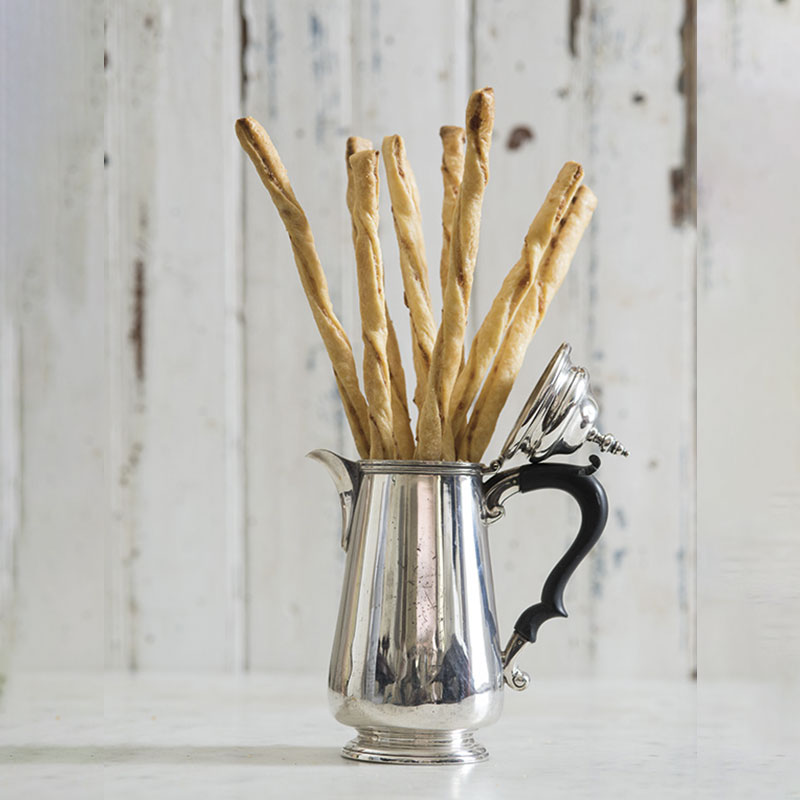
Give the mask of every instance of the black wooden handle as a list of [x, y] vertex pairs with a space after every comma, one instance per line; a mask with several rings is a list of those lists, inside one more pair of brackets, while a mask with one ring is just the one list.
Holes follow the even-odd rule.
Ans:
[[528, 642], [535, 642], [539, 627], [547, 620], [554, 617], [568, 617], [564, 607], [563, 594], [567, 583], [575, 570], [599, 539], [604, 529], [608, 514], [607, 496], [601, 484], [593, 475], [600, 463], [598, 456], [591, 456], [589, 466], [579, 466], [567, 464], [535, 464], [520, 468], [516, 481], [520, 492], [524, 493], [540, 489], [555, 489], [565, 491], [577, 501], [581, 512], [580, 528], [573, 542], [551, 571], [543, 586], [540, 601], [526, 609], [515, 623], [515, 631]]

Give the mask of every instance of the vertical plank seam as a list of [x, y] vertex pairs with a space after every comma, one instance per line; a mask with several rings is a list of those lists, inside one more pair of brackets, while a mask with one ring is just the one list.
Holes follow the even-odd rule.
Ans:
[[[351, 0], [346, 6], [349, 15], [345, 28], [349, 33], [347, 44], [349, 48], [349, 72], [350, 94], [349, 123], [351, 135], [361, 135], [360, 127], [363, 120], [362, 100], [358, 67], [358, 49], [356, 45], [358, 33], [357, 18], [357, 0]], [[339, 270], [342, 322], [347, 327], [358, 304], [355, 298], [357, 283], [352, 279], [353, 271], [343, 268]], [[348, 450], [349, 428], [342, 414], [337, 414], [337, 440], [338, 452], [343, 453]], [[349, 263], [355, 256], [351, 249], [349, 235], [339, 236], [339, 252], [342, 265]], [[343, 197], [338, 213], [342, 224], [342, 230], [347, 230], [350, 225], [349, 215]], [[351, 327], [350, 332], [351, 341], [355, 341], [360, 334], [360, 328]]]
[[109, 406], [107, 440], [109, 469], [107, 478], [112, 512], [112, 521], [106, 555], [106, 573], [110, 588], [107, 592], [107, 613], [112, 617], [107, 625], [106, 658], [110, 665], [135, 670], [137, 665], [134, 631], [135, 621], [135, 599], [133, 594], [132, 555], [135, 550], [135, 531], [131, 516], [130, 490], [124, 472], [124, 451], [128, 415], [124, 406], [126, 383], [125, 374], [126, 324], [128, 317], [122, 298], [128, 296], [121, 269], [113, 269], [111, 265], [119, 261], [119, 196], [110, 185], [109, 163], [116, 169], [121, 159], [123, 133], [117, 119], [120, 91], [115, 78], [116, 65], [121, 56], [116, 33], [120, 23], [117, 15], [125, 13], [120, 9], [110, 14], [110, 6], [106, 6], [104, 67], [105, 71], [105, 145], [106, 159], [104, 180], [106, 196], [105, 237], [106, 243], [106, 351]]
[[[244, 334], [245, 320], [243, 306], [245, 274], [244, 265], [245, 229], [244, 164], [232, 130], [232, 120], [223, 118], [222, 145], [228, 148], [232, 158], [230, 203], [232, 216], [229, 229], [232, 240], [232, 267], [225, 270], [226, 386], [226, 443], [227, 521], [229, 545], [229, 574], [231, 582], [231, 601], [230, 618], [232, 651], [229, 655], [229, 662], [235, 674], [249, 669], [249, 595], [247, 503], [247, 469], [244, 447], [246, 436], [246, 338]], [[235, 73], [236, 88], [235, 117], [242, 117], [247, 89], [246, 66], [249, 22], [244, 0], [238, 0], [232, 7], [236, 13], [233, 34], [232, 52], [237, 54]]]
[[[13, 636], [14, 597], [16, 593], [16, 548], [21, 526], [21, 432], [22, 426], [21, 405], [21, 363], [18, 320], [11, 310], [19, 308], [17, 286], [11, 285], [11, 274], [6, 265], [10, 264], [9, 249], [8, 200], [5, 187], [0, 193], [0, 247], [3, 257], [0, 263], [0, 359], [0, 626], [0, 690], [2, 690], [3, 669], [10, 654]], [[4, 86], [0, 91], [0, 123], [6, 125], [8, 114]], [[0, 74], [8, 75], [7, 50], [5, 46], [0, 55]], [[7, 31], [7, 7], [3, 3], [0, 7], [0, 31]], [[4, 141], [0, 147], [0, 164], [5, 175], [8, 142]]]
[[697, 679], [697, 473], [697, 358], [698, 334], [697, 204], [697, 0], [685, 0], [685, 16], [681, 32], [681, 40], [684, 63], [683, 88], [685, 100], [684, 160], [687, 221], [691, 226], [690, 237], [691, 252], [689, 257], [691, 305], [690, 376], [689, 414], [690, 420], [688, 468], [690, 472], [687, 489], [689, 506], [686, 517], [687, 528], [684, 548], [688, 574], [686, 578], [687, 585], [687, 638], [690, 678]]
[[358, 134], [357, 128], [362, 120], [362, 111], [361, 107], [362, 97], [360, 90], [358, 55], [358, 49], [355, 45], [358, 40], [359, 31], [357, 21], [359, 0], [350, 0], [349, 5], [350, 55], [350, 91], [351, 105], [350, 112], [351, 134]]
[[[586, 27], [586, 47], [570, 49], [570, 53], [583, 67], [586, 84], [582, 92], [585, 104], [588, 134], [587, 139], [587, 162], [590, 168], [597, 160], [598, 149], [597, 134], [597, 86], [595, 82], [597, 54], [604, 42], [599, 41], [597, 2], [593, 0], [590, 4], [588, 16], [582, 14], [581, 3], [572, 3], [567, 11], [571, 29], [577, 32], [571, 35], [571, 43], [580, 38], [581, 28]], [[586, 292], [586, 312], [585, 351], [591, 366], [590, 371], [593, 376], [602, 375], [601, 365], [596, 357], [597, 349], [595, 342], [597, 327], [596, 313], [598, 288], [597, 277], [599, 261], [598, 242], [599, 226], [602, 222], [602, 215], [595, 215], [588, 230], [588, 256], [585, 282]], [[589, 554], [591, 591], [593, 595], [601, 594], [606, 573], [605, 564], [606, 553], [605, 542], [602, 538]], [[588, 611], [588, 638], [587, 651], [591, 672], [596, 670], [597, 643], [600, 627], [597, 603], [590, 601]], [[594, 380], [594, 391], [602, 408], [602, 381]]]
[[[478, 73], [478, 0], [469, 0], [467, 10], [467, 26], [466, 31], [468, 39], [466, 43], [468, 84], [466, 96], [459, 98], [458, 108], [462, 103], [466, 107], [469, 95], [477, 89]], [[464, 345], [468, 354], [484, 311], [480, 304], [484, 271], [481, 267], [484, 262], [481, 258], [480, 245], [479, 247], [470, 298], [470, 311], [467, 315], [467, 323], [466, 336]], [[442, 297], [442, 307], [445, 302]]]
[[[469, 83], [468, 92], [472, 93], [477, 87], [477, 0], [469, 0], [468, 18], [468, 32], [469, 40], [467, 44], [468, 56], [469, 61], [468, 66]], [[465, 104], [467, 99], [464, 99]]]
[[[117, 409], [120, 419], [120, 442], [119, 457], [121, 496], [120, 512], [124, 535], [122, 558], [124, 603], [123, 610], [124, 618], [123, 625], [126, 665], [130, 671], [138, 671], [140, 658], [139, 646], [140, 640], [139, 600], [137, 590], [137, 561], [140, 549], [138, 505], [142, 495], [138, 476], [129, 475], [131, 461], [128, 455], [134, 442], [143, 443], [144, 412], [146, 401], [144, 374], [127, 369], [126, 345], [136, 343], [126, 331], [123, 323], [117, 332], [117, 351], [115, 360], [120, 366], [120, 388], [122, 401]], [[118, 193], [116, 211], [120, 214], [119, 203], [135, 202], [137, 206], [137, 224], [132, 249], [134, 272], [132, 285], [135, 291], [135, 274], [138, 261], [145, 262], [151, 251], [148, 229], [149, 208], [147, 201], [138, 194], [129, 200], [120, 188], [130, 170], [129, 164], [120, 174], [116, 187]], [[117, 124], [117, 157], [121, 164], [127, 164], [122, 153], [128, 154], [126, 118]], [[112, 77], [117, 84], [118, 110], [126, 98], [122, 70], [114, 70], [112, 57]], [[122, 5], [121, 22], [115, 32], [132, 30], [132, 23], [139, 21], [129, 19], [130, 9]], [[123, 299], [131, 295], [127, 281], [115, 298], [122, 304], [118, 319], [125, 320], [128, 316], [124, 311]], [[130, 217], [126, 208], [116, 225], [126, 224]], [[121, 49], [120, 38], [115, 43], [119, 54]], [[144, 348], [144, 330], [139, 334]], [[127, 36], [122, 36], [127, 45], [130, 41]], [[125, 231], [126, 235], [130, 244], [130, 231]], [[126, 246], [123, 254], [128, 255], [130, 250]], [[146, 319], [142, 309], [142, 325]], [[131, 310], [136, 315], [135, 303]], [[132, 56], [128, 51], [123, 56]]]
[[[0, 279], [0, 305], [3, 315], [0, 333], [0, 619], [0, 692], [2, 688], [3, 669], [9, 657], [14, 635], [13, 621], [17, 580], [17, 546], [22, 524], [22, 496], [21, 485], [22, 453], [20, 445], [22, 440], [21, 366], [19, 332], [16, 318], [10, 313], [9, 291], [5, 274]], [[5, 208], [3, 208], [4, 225], [3, 250], [6, 249]]]

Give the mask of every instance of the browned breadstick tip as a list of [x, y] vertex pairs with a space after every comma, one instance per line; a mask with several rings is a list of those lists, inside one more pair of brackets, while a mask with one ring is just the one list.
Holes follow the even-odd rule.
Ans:
[[425, 460], [453, 460], [455, 456], [455, 441], [450, 427], [449, 408], [451, 395], [461, 362], [472, 283], [477, 254], [482, 201], [489, 174], [488, 157], [494, 118], [494, 97], [491, 89], [484, 89], [472, 93], [467, 107], [466, 118], [467, 141], [463, 178], [454, 213], [449, 267], [441, 323], [434, 348], [425, 402], [421, 411], [416, 457]]

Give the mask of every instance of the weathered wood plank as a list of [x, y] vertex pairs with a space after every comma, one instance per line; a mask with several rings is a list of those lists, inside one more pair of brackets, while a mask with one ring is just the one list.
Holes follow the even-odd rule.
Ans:
[[[621, 2], [564, 3], [494, 2], [477, 2], [476, 82], [496, 88], [497, 121], [476, 283], [475, 310], [486, 310], [504, 274], [517, 257], [523, 234], [560, 165], [570, 157], [586, 165], [586, 180], [600, 198], [600, 206], [570, 273], [533, 344], [488, 454], [492, 458], [539, 373], [561, 340], [572, 342], [576, 360], [589, 368], [602, 410], [601, 425], [617, 434], [634, 453], [627, 463], [605, 459], [602, 478], [611, 498], [612, 514], [604, 539], [589, 563], [576, 574], [568, 596], [570, 622], [545, 630], [542, 651], [536, 654], [536, 670], [540, 674], [685, 676], [692, 672], [693, 422], [692, 229], [672, 225], [669, 172], [683, 160], [684, 101], [676, 86], [681, 66], [680, 30], [683, 3], [640, 6]], [[508, 619], [532, 601], [535, 588], [558, 555], [577, 519], [567, 500], [537, 498], [518, 502], [494, 533], [500, 613]]]
[[107, 34], [109, 247], [109, 344], [112, 432], [109, 468], [115, 524], [109, 549], [109, 578], [112, 627], [109, 633], [109, 661], [133, 668], [232, 668], [243, 660], [244, 610], [241, 448], [242, 425], [239, 348], [239, 176], [231, 127], [239, 109], [239, 8], [233, 0], [212, 4], [153, 1], [110, 5]]
[[[443, 125], [464, 125], [464, 115], [469, 92], [469, 10], [467, 0], [449, 0], [433, 4], [421, 0], [399, 3], [382, 0], [355, 0], [353, 7], [353, 83], [352, 128], [354, 134], [370, 138], [379, 150], [384, 135], [401, 134], [419, 189], [433, 306], [438, 325], [441, 297], [438, 276], [441, 235], [442, 180], [440, 175], [441, 147], [439, 128]], [[386, 278], [386, 290], [402, 349], [404, 364], [408, 365], [409, 394], [413, 393], [413, 375], [407, 310], [403, 304], [402, 280], [387, 188], [381, 187], [381, 228]]]
[[800, 672], [800, 601], [798, 533], [800, 524], [800, 434], [796, 421], [800, 398], [800, 240], [794, 191], [800, 177], [797, 140], [800, 123], [800, 88], [796, 79], [797, 43], [800, 39], [800, 7], [795, 3], [727, 3], [718, 0], [698, 4], [699, 167], [698, 356], [698, 567], [699, 677], [795, 680]]
[[[16, 277], [12, 270], [14, 246], [11, 235], [12, 225], [11, 213], [17, 208], [11, 196], [11, 168], [14, 146], [19, 144], [10, 136], [4, 136], [0, 145], [0, 172], [5, 178], [0, 189], [0, 320], [0, 680], [5, 675], [11, 651], [16, 578], [15, 557], [21, 518], [20, 478], [21, 464], [20, 371], [18, 294]], [[10, 6], [4, 3], [0, 8], [0, 34], [3, 38], [0, 50], [0, 74], [7, 75], [14, 70], [21, 51], [8, 46], [7, 37], [12, 29], [8, 19]], [[8, 131], [14, 102], [9, 96], [10, 84], [5, 80], [0, 88], [0, 125]]]
[[[20, 388], [19, 332], [16, 310], [9, 297], [8, 277], [5, 269], [0, 269], [0, 680], [5, 673], [12, 645], [16, 581], [16, 550], [20, 531], [21, 505]], [[0, 234], [3, 242], [8, 243], [10, 238], [6, 229], [6, 211], [4, 207], [0, 213], [3, 219], [0, 225]], [[3, 263], [7, 265], [8, 245], [4, 244]]]
[[[287, 236], [263, 186], [249, 163], [244, 164], [245, 208], [245, 351], [247, 379], [247, 500], [250, 667], [258, 668], [307, 667], [324, 672], [336, 611], [339, 522], [328, 478], [303, 455], [317, 446], [355, 455], [329, 361], [316, 329], [297, 274]], [[244, 112], [262, 121], [283, 158], [296, 194], [309, 218], [329, 285], [333, 305], [354, 344], [360, 333], [353, 325], [354, 293], [345, 248], [351, 237], [345, 204], [344, 148], [350, 114], [349, 2], [305, 2], [294, 3], [244, 3], [246, 32]], [[331, 505], [316, 502], [317, 495], [330, 491]]]
[[2, 459], [2, 521], [0, 527], [3, 617], [8, 611], [11, 536], [21, 528], [16, 554], [17, 614], [15, 663], [22, 667], [97, 669], [103, 665], [103, 540], [108, 524], [103, 458], [105, 429], [103, 233], [102, 152], [103, 94], [99, 63], [103, 32], [103, 8], [100, 2], [20, 2], [4, 4], [0, 38], [3, 65], [0, 110], [2, 137], [2, 323], [0, 335], [0, 427]]
[[[464, 2], [403, 7], [387, 2], [353, 3], [330, 3], [306, 2], [290, 6], [245, 4], [248, 36], [246, 111], [263, 120], [280, 151], [311, 222], [331, 288], [334, 305], [348, 331], [359, 363], [361, 350], [355, 271], [344, 194], [344, 145], [350, 133], [370, 137], [378, 148], [384, 134], [402, 133], [420, 185], [432, 275], [437, 275], [441, 194], [439, 124], [461, 120], [466, 96], [467, 19]], [[248, 520], [250, 525], [251, 665], [276, 667], [295, 662], [322, 671], [327, 660], [342, 577], [336, 499], [325, 474], [299, 460], [303, 452], [322, 445], [353, 454], [329, 366], [302, 296], [285, 235], [262, 187], [248, 171], [246, 210], [248, 414]], [[382, 190], [381, 214], [388, 297], [408, 374], [413, 376], [410, 340], [386, 189]], [[308, 491], [326, 498], [319, 504], [308, 502]], [[309, 585], [315, 586], [315, 603], [309, 602]], [[423, 11], [427, 24], [418, 24]]]

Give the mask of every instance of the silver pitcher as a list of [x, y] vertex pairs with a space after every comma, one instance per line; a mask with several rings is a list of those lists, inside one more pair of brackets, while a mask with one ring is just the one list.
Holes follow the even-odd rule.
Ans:
[[[501, 461], [521, 450], [533, 459], [556, 452], [569, 452], [590, 438], [613, 452], [623, 452], [611, 437], [600, 437], [591, 425], [595, 415], [585, 413], [589, 378], [576, 396], [574, 379], [562, 383], [560, 394], [552, 392], [557, 376], [565, 377], [577, 370], [569, 364], [569, 346], [562, 346], [531, 397], [503, 449], [503, 456], [487, 467], [475, 463], [366, 460], [355, 463], [324, 449], [308, 454], [329, 468], [339, 493], [343, 512], [342, 545], [347, 554], [343, 589], [329, 672], [329, 700], [336, 720], [356, 729], [358, 736], [343, 748], [342, 755], [355, 760], [403, 763], [465, 763], [486, 759], [488, 751], [474, 740], [474, 731], [497, 720], [502, 710], [504, 682], [514, 689], [525, 689], [530, 679], [513, 662], [523, 644], [535, 641], [538, 628], [546, 619], [566, 615], [562, 593], [570, 576], [601, 535], [607, 516], [606, 493], [593, 475], [600, 461], [593, 455], [588, 466], [534, 463], [499, 473]], [[547, 578], [539, 602], [522, 613], [504, 650], [500, 644], [487, 533], [489, 524], [503, 515], [503, 503], [510, 494], [550, 487], [568, 492], [579, 502], [582, 520], [575, 540]], [[556, 426], [570, 429], [572, 441], [552, 436]], [[565, 388], [572, 393], [570, 403], [565, 402]]]

